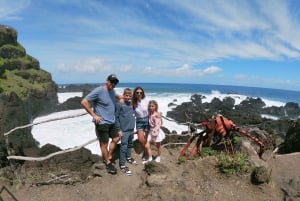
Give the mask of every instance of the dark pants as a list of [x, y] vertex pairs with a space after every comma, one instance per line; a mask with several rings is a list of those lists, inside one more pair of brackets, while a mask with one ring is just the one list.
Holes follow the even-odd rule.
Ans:
[[126, 160], [127, 158], [131, 158], [131, 150], [133, 146], [133, 139], [134, 137], [133, 130], [129, 131], [123, 132], [123, 134], [121, 138], [120, 154], [119, 163], [120, 166], [125, 166]]

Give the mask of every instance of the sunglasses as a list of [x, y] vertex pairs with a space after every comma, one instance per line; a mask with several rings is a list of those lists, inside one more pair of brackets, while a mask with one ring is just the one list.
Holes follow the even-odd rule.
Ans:
[[143, 92], [138, 92], [137, 90], [136, 94], [143, 94]]
[[109, 82], [112, 84], [117, 85], [118, 83], [118, 82], [114, 80]]

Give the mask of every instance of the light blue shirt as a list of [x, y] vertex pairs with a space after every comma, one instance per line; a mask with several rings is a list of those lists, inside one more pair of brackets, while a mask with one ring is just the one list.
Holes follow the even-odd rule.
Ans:
[[93, 90], [85, 97], [92, 105], [95, 113], [103, 118], [102, 124], [114, 124], [115, 122], [115, 108], [116, 98], [116, 94], [114, 90], [108, 90], [103, 87], [104, 86], [99, 86]]

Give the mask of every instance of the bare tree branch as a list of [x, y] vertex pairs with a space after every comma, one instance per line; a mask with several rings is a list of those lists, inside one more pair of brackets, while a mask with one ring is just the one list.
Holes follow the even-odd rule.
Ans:
[[83, 147], [94, 142], [98, 140], [97, 138], [94, 139], [89, 141], [79, 146], [77, 146], [73, 148], [68, 149], [56, 152], [55, 152], [44, 157], [33, 157], [17, 156], [10, 156], [6, 157], [10, 160], [11, 159], [21, 160], [30, 161], [42, 161], [50, 158], [56, 155], [65, 154], [63, 153], [72, 152], [78, 150]]

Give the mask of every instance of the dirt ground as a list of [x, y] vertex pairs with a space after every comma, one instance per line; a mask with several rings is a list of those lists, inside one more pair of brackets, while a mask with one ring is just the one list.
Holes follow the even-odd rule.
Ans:
[[0, 195], [4, 201], [16, 200], [23, 201], [96, 201], [102, 200], [111, 201], [117, 201], [121, 200], [125, 201], [140, 200], [146, 201], [150, 200], [175, 201], [198, 201], [200, 200], [205, 201], [232, 200], [236, 201], [240, 200], [247, 201], [259, 200], [264, 201], [300, 200], [300, 154], [296, 153], [288, 155], [283, 155], [272, 157], [264, 164], [271, 172], [271, 182], [258, 185], [251, 184], [250, 174], [242, 175], [224, 175], [219, 172], [215, 158], [211, 156], [187, 161], [183, 163], [179, 164], [177, 159], [179, 150], [173, 149], [164, 149], [161, 163], [157, 163], [153, 162], [145, 166], [141, 163], [140, 156], [134, 153], [133, 156], [137, 159], [139, 164], [135, 166], [128, 164], [133, 173], [132, 176], [127, 176], [119, 171], [116, 175], [111, 175], [107, 173], [103, 165], [99, 164], [98, 168], [99, 176], [94, 176], [83, 182], [78, 182], [71, 184], [55, 184], [35, 186], [29, 183], [6, 186], [16, 199], [14, 199], [4, 190]]

